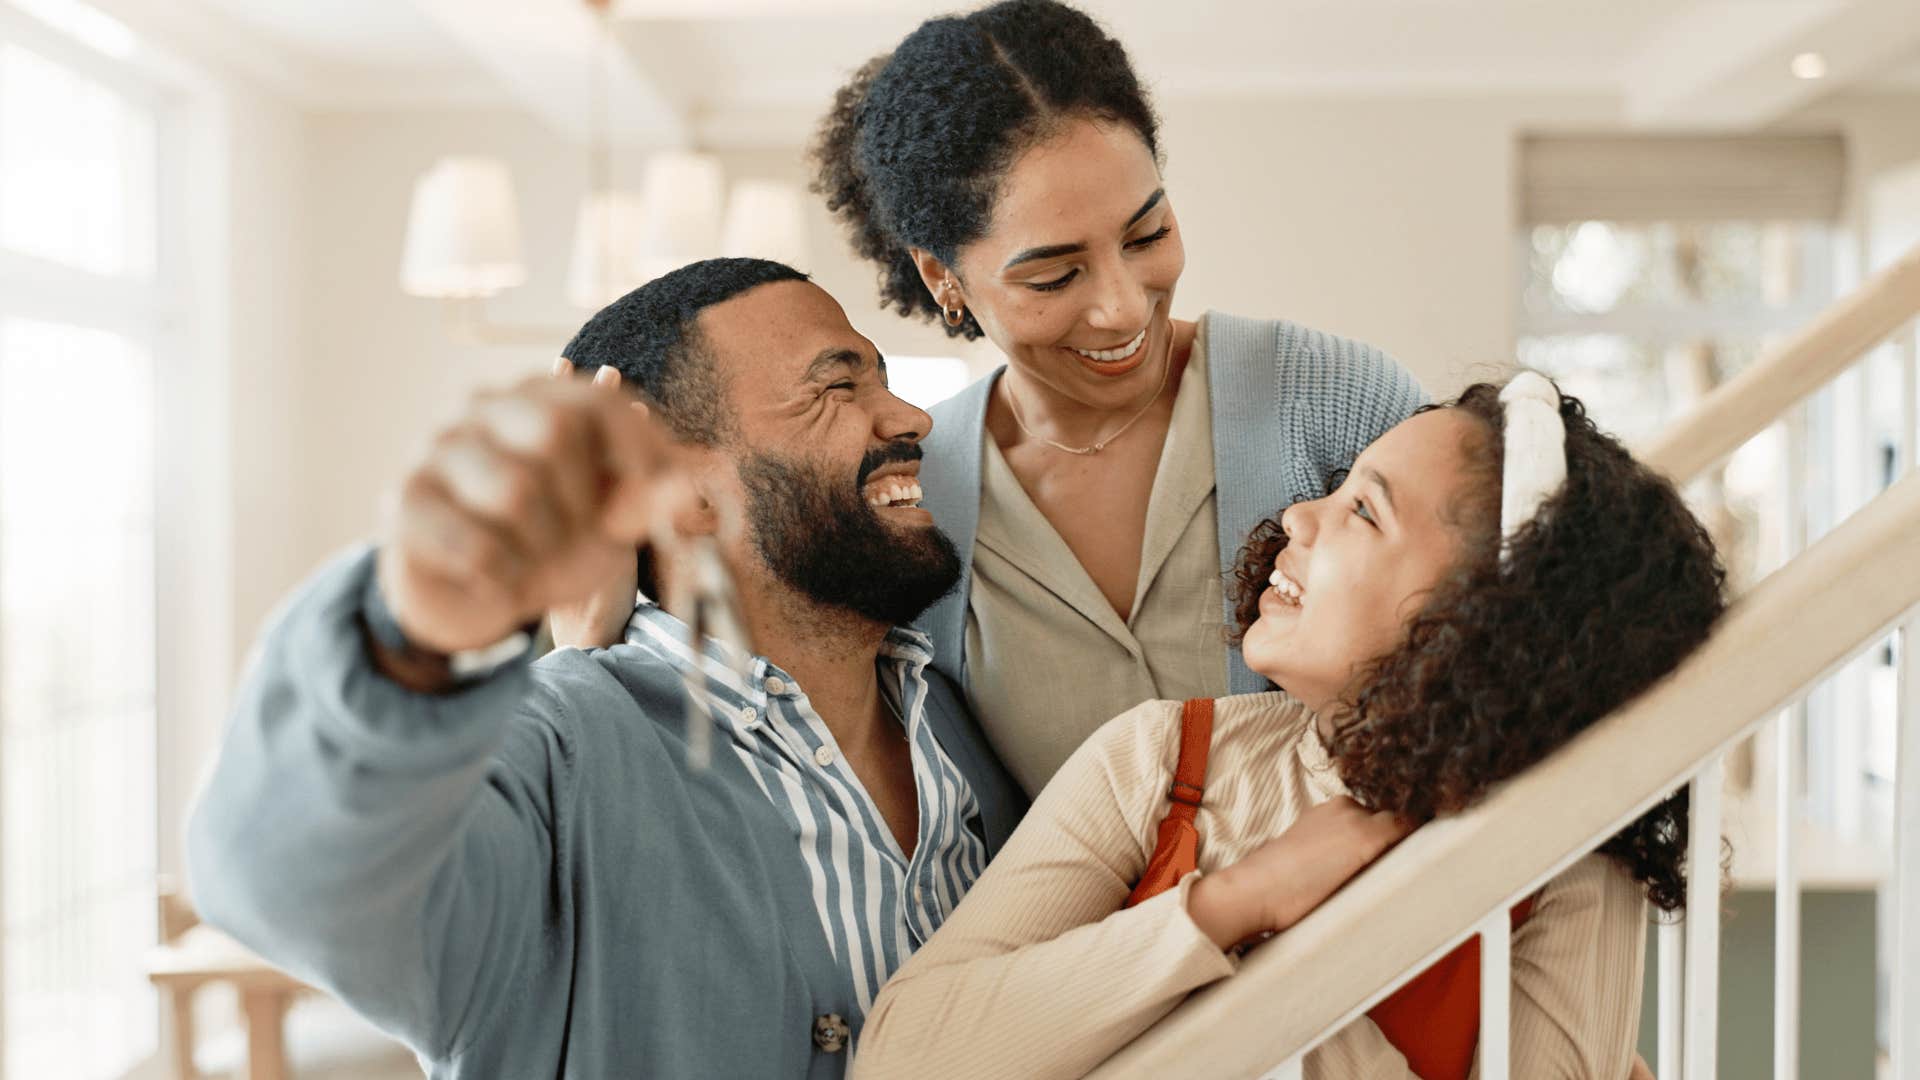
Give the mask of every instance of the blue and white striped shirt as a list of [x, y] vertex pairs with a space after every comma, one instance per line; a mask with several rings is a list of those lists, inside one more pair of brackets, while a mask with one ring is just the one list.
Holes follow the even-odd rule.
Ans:
[[[705, 648], [710, 710], [723, 753], [730, 746], [790, 826], [810, 878], [817, 910], [834, 959], [848, 972], [862, 1017], [887, 978], [937, 929], [986, 866], [987, 853], [978, 805], [969, 784], [940, 746], [925, 718], [926, 668], [933, 656], [928, 638], [916, 630], [890, 629], [876, 659], [882, 694], [904, 722], [918, 795], [918, 832], [913, 856], [907, 857], [864, 786], [845, 761], [833, 735], [791, 677], [763, 657], [754, 657], [746, 682], [720, 661], [724, 646], [709, 639]], [[626, 643], [685, 671], [692, 665], [687, 624], [643, 598], [627, 627]]]

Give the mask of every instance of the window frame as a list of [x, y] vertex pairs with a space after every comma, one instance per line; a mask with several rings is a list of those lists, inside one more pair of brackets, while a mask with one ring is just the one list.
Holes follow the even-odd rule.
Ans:
[[[154, 833], [147, 841], [155, 872], [162, 875], [180, 864], [175, 822], [185, 799], [173, 781], [180, 767], [169, 751], [172, 733], [200, 722], [191, 713], [207, 690], [186, 684], [188, 673], [228, 663], [220, 641], [220, 656], [184, 656], [161, 627], [193, 625], [210, 614], [226, 620], [221, 597], [199, 597], [177, 587], [198, 577], [191, 564], [206, 557], [182, 539], [196, 534], [191, 517], [206, 504], [205, 492], [196, 489], [195, 471], [221, 466], [192, 436], [196, 424], [227, 422], [228, 405], [223, 395], [211, 408], [195, 399], [211, 375], [224, 377], [224, 369], [205, 347], [216, 310], [209, 303], [220, 228], [193, 230], [189, 217], [225, 225], [220, 193], [196, 188], [207, 166], [225, 164], [224, 131], [210, 106], [209, 85], [191, 69], [145, 42], [132, 56], [109, 56], [13, 4], [0, 0], [0, 44], [17, 46], [109, 89], [149, 110], [153, 123], [153, 254], [151, 279], [102, 274], [0, 246], [0, 318], [39, 320], [122, 334], [140, 342], [152, 359], [153, 437], [154, 722], [142, 749], [153, 771]], [[156, 994], [156, 1041], [147, 1060], [135, 1063], [130, 1076], [154, 1070], [165, 1046]], [[0, 979], [0, 1046], [6, 1045], [5, 979]], [[5, 972], [5, 936], [0, 933], [0, 972]], [[4, 925], [4, 882], [0, 880], [0, 925]]]

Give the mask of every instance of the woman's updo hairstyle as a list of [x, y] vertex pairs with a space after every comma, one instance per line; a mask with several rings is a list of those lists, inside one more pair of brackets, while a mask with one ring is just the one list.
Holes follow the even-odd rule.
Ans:
[[[1158, 157], [1156, 118], [1122, 47], [1088, 15], [1056, 0], [1007, 0], [968, 14], [925, 21], [894, 50], [867, 63], [839, 90], [811, 148], [816, 174], [812, 187], [848, 228], [856, 251], [878, 265], [881, 300], [902, 314], [939, 320], [941, 307], [927, 291], [908, 249], [923, 248], [952, 268], [959, 249], [985, 234], [1001, 179], [1017, 156], [1067, 120], [1089, 118], [1125, 124], [1137, 131], [1151, 153]], [[975, 340], [982, 331], [969, 310], [947, 333]]]
[[[1565, 482], [1503, 546], [1499, 530], [1505, 415], [1496, 386], [1478, 383], [1446, 406], [1476, 418], [1466, 446], [1470, 492], [1449, 509], [1468, 554], [1426, 597], [1399, 646], [1363, 667], [1348, 694], [1330, 708], [1334, 729], [1328, 752], [1345, 784], [1359, 802], [1421, 821], [1472, 806], [1495, 784], [1517, 774], [1660, 681], [1707, 638], [1725, 607], [1725, 574], [1709, 535], [1669, 481], [1633, 458], [1623, 445], [1595, 427], [1578, 398], [1561, 397], [1568, 473]], [[1600, 849], [1643, 885], [1652, 905], [1671, 913], [1685, 904], [1684, 864], [1688, 837], [1687, 796], [1684, 787], [1611, 838]], [[1235, 573], [1236, 622], [1242, 634], [1258, 615], [1257, 601], [1285, 538], [1275, 517], [1254, 530]]]

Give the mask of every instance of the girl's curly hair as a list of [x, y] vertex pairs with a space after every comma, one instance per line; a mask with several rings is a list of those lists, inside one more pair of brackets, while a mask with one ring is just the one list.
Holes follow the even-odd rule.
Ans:
[[[1503, 562], [1498, 527], [1504, 422], [1498, 387], [1483, 382], [1440, 408], [1460, 409], [1480, 422], [1466, 448], [1472, 493], [1451, 509], [1468, 553], [1429, 595], [1395, 650], [1368, 663], [1336, 710], [1328, 752], [1357, 800], [1422, 821], [1469, 807], [1495, 784], [1527, 768], [1664, 677], [1707, 636], [1725, 607], [1725, 575], [1710, 537], [1672, 486], [1595, 427], [1578, 399], [1562, 396], [1569, 473], [1565, 484], [1507, 544]], [[1650, 902], [1666, 913], [1682, 910], [1688, 826], [1686, 789], [1680, 789], [1600, 847], [1644, 886]], [[1252, 624], [1275, 557], [1287, 542], [1276, 515], [1253, 531], [1234, 573], [1236, 621], [1240, 635]]]
[[[892, 53], [873, 58], [839, 89], [809, 152], [817, 174], [811, 186], [846, 227], [857, 252], [878, 265], [880, 298], [900, 314], [938, 321], [942, 311], [921, 278], [908, 249], [919, 247], [953, 267], [959, 249], [985, 234], [1002, 178], [1018, 154], [1071, 118], [1094, 118], [1131, 126], [1157, 158], [1157, 119], [1121, 45], [1085, 13], [1055, 0], [1007, 0], [968, 14], [923, 22]], [[982, 331], [969, 310], [947, 334], [977, 340]]]

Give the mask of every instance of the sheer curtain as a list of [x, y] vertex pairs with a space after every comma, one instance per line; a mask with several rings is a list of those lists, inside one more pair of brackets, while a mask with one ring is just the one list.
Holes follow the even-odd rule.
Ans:
[[154, 939], [155, 801], [155, 332], [160, 306], [156, 272], [156, 98], [113, 53], [133, 43], [106, 18], [69, 0], [16, 0], [16, 11], [0, 2], [0, 794], [0, 1016], [4, 1017], [5, 1077], [115, 1078], [155, 1051], [157, 1010], [139, 961]]

